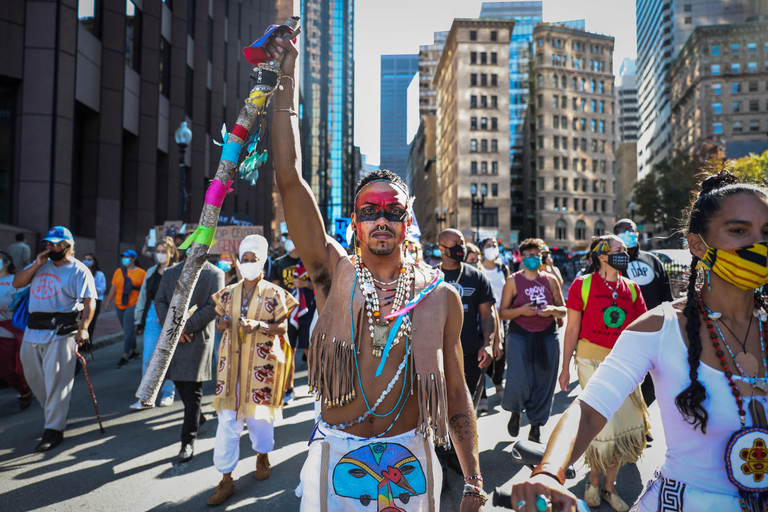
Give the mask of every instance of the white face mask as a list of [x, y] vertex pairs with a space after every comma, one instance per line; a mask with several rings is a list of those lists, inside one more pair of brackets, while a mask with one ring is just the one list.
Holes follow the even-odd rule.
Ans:
[[499, 249], [496, 247], [491, 247], [484, 249], [483, 253], [486, 260], [494, 261], [499, 255]]
[[167, 262], [168, 261], [168, 257], [167, 253], [157, 253], [156, 252], [155, 257], [158, 263], [163, 264]]
[[259, 263], [253, 262], [248, 263], [239, 263], [240, 272], [243, 278], [250, 281], [255, 280], [261, 274], [263, 269], [263, 265]]
[[288, 252], [292, 252], [295, 248], [295, 246], [291, 239], [286, 239], [284, 245], [286, 251]]

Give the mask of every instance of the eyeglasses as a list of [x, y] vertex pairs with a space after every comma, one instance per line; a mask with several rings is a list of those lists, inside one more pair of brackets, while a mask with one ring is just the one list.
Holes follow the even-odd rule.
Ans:
[[59, 242], [55, 243], [48, 241], [44, 241], [43, 244], [46, 247], [69, 247], [69, 244], [64, 241]]

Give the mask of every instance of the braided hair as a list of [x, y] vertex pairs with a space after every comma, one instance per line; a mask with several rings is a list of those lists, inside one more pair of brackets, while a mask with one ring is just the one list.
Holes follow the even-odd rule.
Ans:
[[[675, 403], [683, 418], [696, 429], [700, 428], [702, 433], [706, 433], [708, 414], [702, 403], [706, 400], [706, 390], [698, 379], [698, 372], [702, 350], [702, 341], [700, 336], [701, 316], [697, 299], [698, 258], [694, 254], [691, 261], [686, 303], [683, 312], [686, 319], [685, 329], [688, 339], [688, 356], [690, 385], [675, 398]], [[754, 185], [742, 184], [736, 176], [724, 170], [705, 178], [700, 185], [700, 191], [688, 210], [687, 234], [706, 235], [710, 222], [721, 208], [720, 202], [722, 198], [740, 194], [751, 194], [768, 200], [768, 194], [762, 189]], [[756, 298], [765, 309], [767, 300], [756, 291]]]
[[593, 237], [590, 244], [589, 254], [592, 264], [592, 273], [599, 272], [602, 266], [602, 263], [598, 257], [603, 254], [608, 254], [610, 251], [610, 242], [614, 240], [621, 240], [615, 235], [610, 234], [596, 237]]

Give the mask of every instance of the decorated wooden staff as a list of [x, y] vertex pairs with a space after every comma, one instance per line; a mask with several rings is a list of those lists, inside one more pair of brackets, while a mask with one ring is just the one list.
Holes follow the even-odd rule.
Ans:
[[262, 50], [268, 39], [277, 33], [286, 31], [295, 38], [300, 32], [299, 16], [293, 16], [283, 25], [269, 27], [262, 38], [243, 50], [247, 60], [254, 65], [255, 83], [238, 116], [237, 122], [229, 134], [223, 129], [224, 142], [220, 162], [215, 176], [206, 193], [205, 202], [197, 229], [179, 248], [187, 250], [187, 259], [174, 291], [159, 340], [136, 394], [140, 402], [145, 405], [153, 405], [168, 368], [185, 323], [190, 314], [188, 310], [191, 295], [214, 240], [217, 222], [221, 206], [234, 178], [242, 147], [247, 145], [248, 155], [240, 166], [240, 177], [253, 185], [258, 177], [258, 167], [266, 161], [268, 140], [266, 110], [272, 95], [278, 87], [282, 88], [280, 68], [283, 56], [271, 60]]

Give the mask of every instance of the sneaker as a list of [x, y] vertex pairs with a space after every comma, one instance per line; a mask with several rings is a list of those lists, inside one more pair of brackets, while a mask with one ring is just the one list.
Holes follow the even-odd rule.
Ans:
[[606, 490], [602, 490], [601, 496], [612, 508], [618, 512], [627, 512], [629, 509], [629, 507], [617, 493], [612, 493]]
[[504, 386], [500, 384], [496, 384], [495, 387], [496, 395], [501, 402], [503, 400]]
[[18, 397], [19, 403], [19, 408], [20, 410], [24, 410], [28, 409], [31, 405], [34, 397], [33, 393], [31, 391], [25, 396], [20, 396]]
[[143, 404], [139, 401], [138, 401], [131, 405], [130, 404], [130, 409], [137, 410], [150, 409], [154, 407], [151, 405], [147, 405]]
[[509, 435], [514, 438], [515, 438], [519, 435], [521, 418], [521, 413], [513, 412], [510, 417], [507, 427]]
[[229, 479], [223, 479], [218, 485], [216, 491], [212, 495], [208, 497], [207, 502], [208, 505], [216, 506], [221, 504], [234, 494], [236, 488], [233, 481], [230, 477]]
[[171, 406], [174, 402], [175, 398], [172, 394], [171, 396], [165, 396], [160, 399], [157, 405], [160, 407], [166, 407]]
[[600, 489], [599, 487], [593, 487], [587, 478], [585, 486], [584, 496], [584, 500], [589, 506], [594, 508], [599, 507], [601, 502]]
[[291, 388], [286, 390], [283, 402], [285, 406], [286, 405], [292, 400], [295, 398], [294, 388]]
[[178, 463], [185, 463], [191, 460], [194, 456], [194, 443], [189, 443], [187, 444], [183, 444], [177, 458]]
[[137, 359], [137, 358], [141, 357], [141, 353], [138, 351], [134, 349], [130, 354], [128, 359], [131, 360]]
[[116, 366], [117, 369], [121, 369], [128, 365], [129, 361], [128, 359], [121, 357]]
[[50, 429], [45, 429], [45, 430], [40, 443], [37, 446], [35, 450], [38, 452], [44, 452], [53, 449], [61, 443], [63, 439], [63, 431]]
[[487, 413], [488, 411], [488, 407], [487, 400], [486, 398], [482, 398], [479, 402], [477, 410], [477, 413]]

